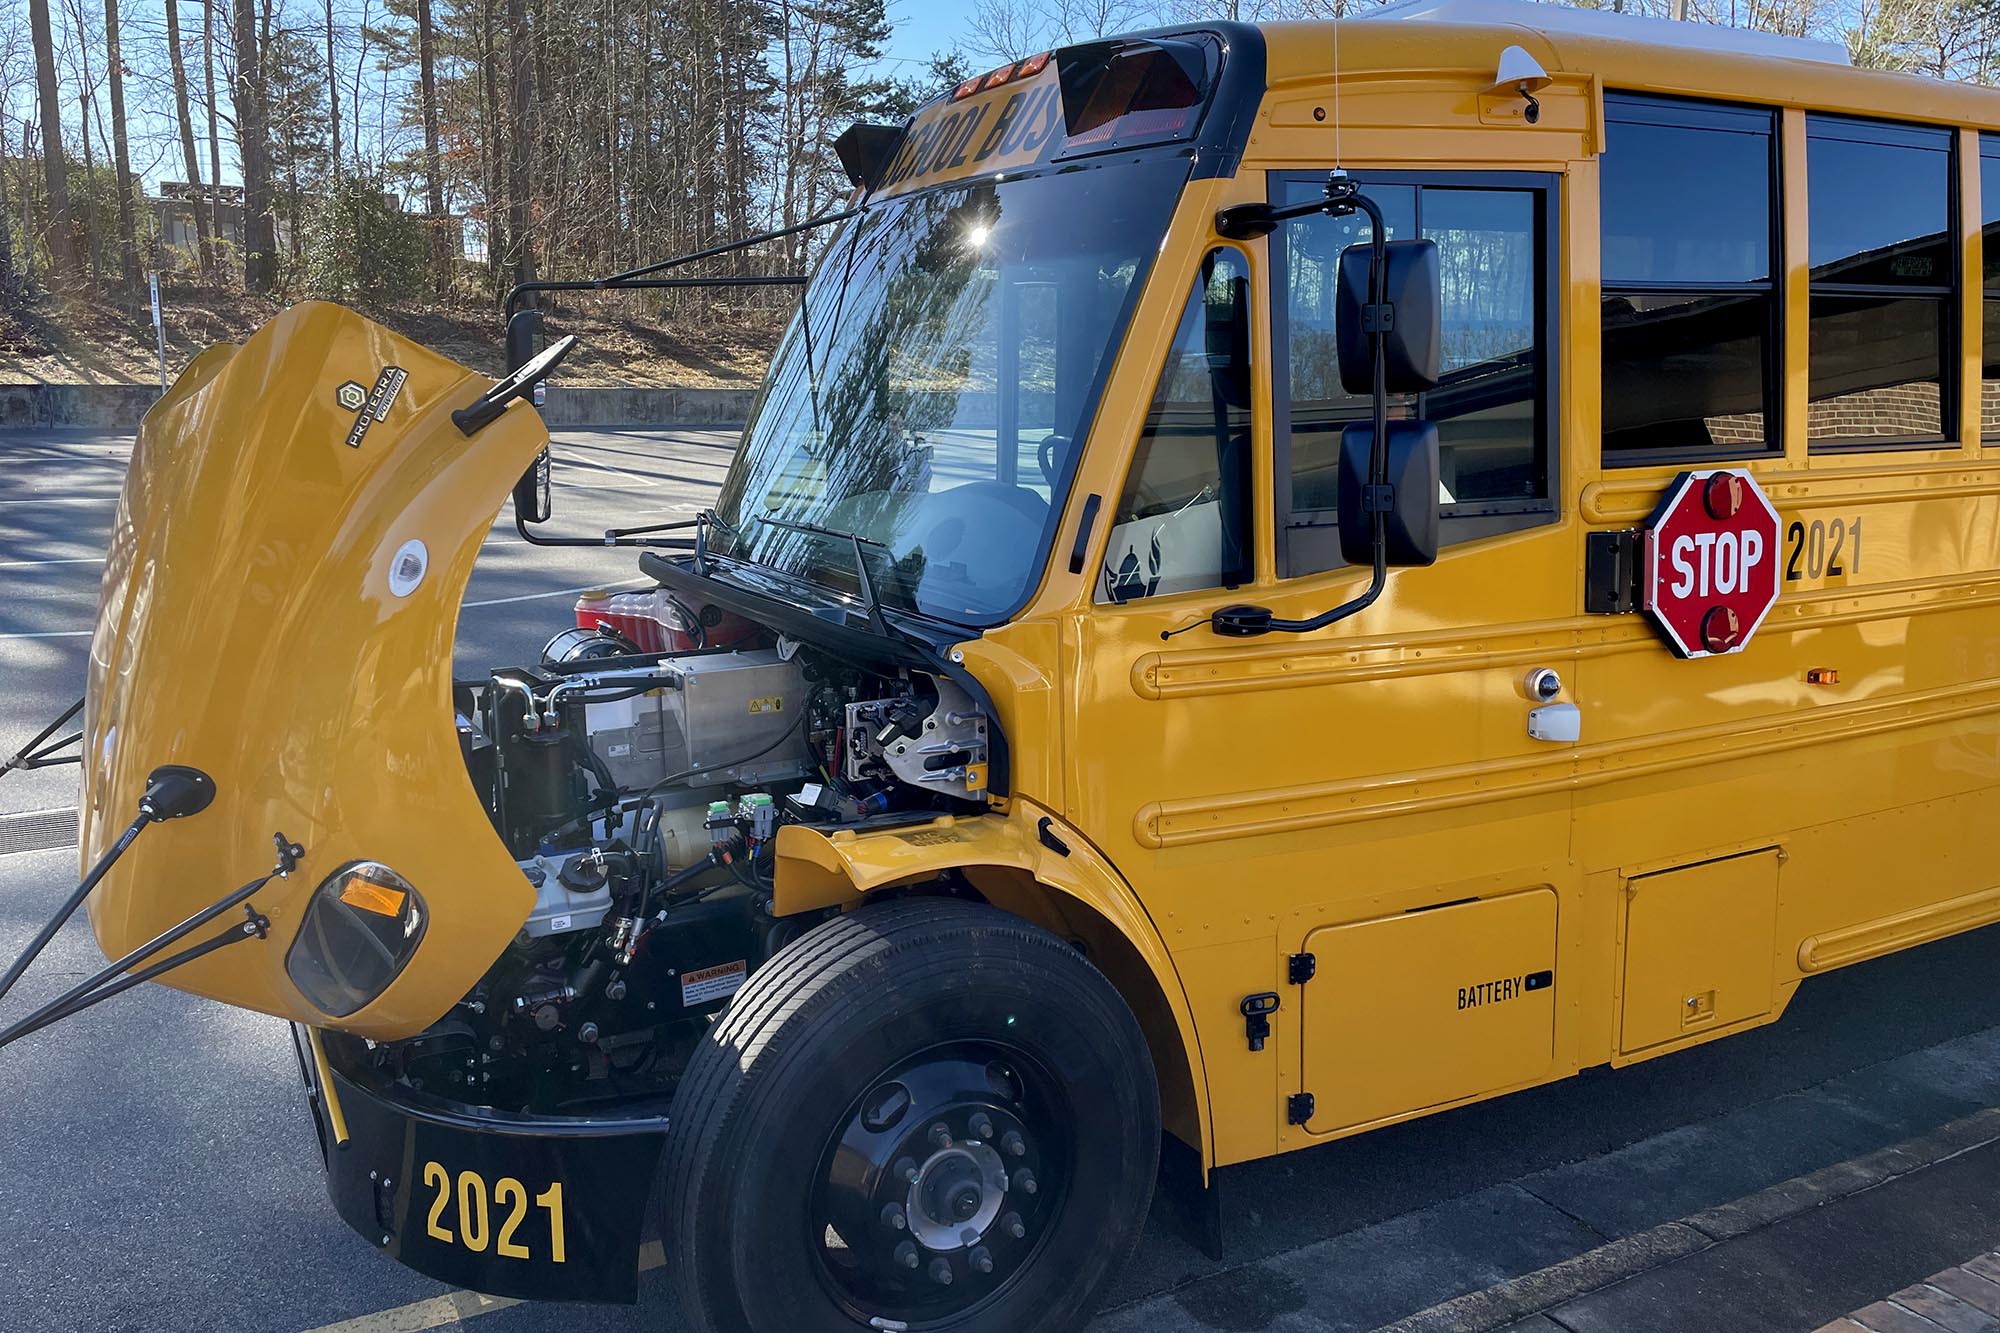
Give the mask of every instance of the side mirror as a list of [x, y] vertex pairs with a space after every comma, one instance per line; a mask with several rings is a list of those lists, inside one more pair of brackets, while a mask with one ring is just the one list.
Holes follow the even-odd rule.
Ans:
[[[518, 520], [525, 523], [544, 523], [552, 515], [552, 461], [550, 451], [545, 448], [517, 481], [513, 490], [513, 500]], [[543, 327], [542, 314], [538, 309], [529, 308], [516, 312], [508, 321], [505, 338], [506, 364], [510, 374], [527, 365], [535, 356], [535, 342]]]
[[[1421, 392], [1436, 386], [1441, 371], [1441, 269], [1437, 244], [1429, 240], [1387, 241], [1385, 297], [1387, 324], [1382, 342], [1386, 365], [1386, 388], [1389, 393]], [[1362, 242], [1348, 247], [1340, 255], [1336, 304], [1337, 347], [1341, 380], [1346, 393], [1368, 397], [1374, 389], [1372, 333], [1376, 330], [1370, 292], [1372, 245]]]
[[[1436, 426], [1430, 422], [1402, 420], [1388, 422], [1386, 482], [1393, 490], [1393, 503], [1383, 516], [1388, 566], [1428, 566], [1436, 561], [1439, 542], [1439, 446]], [[1339, 463], [1338, 508], [1339, 536], [1344, 560], [1362, 566], [1373, 564], [1372, 530], [1366, 502], [1372, 460], [1373, 428], [1371, 423], [1354, 423], [1343, 429]]]
[[548, 521], [552, 513], [552, 457], [549, 449], [544, 448], [514, 485], [513, 500], [518, 519], [527, 523], [542, 523]]

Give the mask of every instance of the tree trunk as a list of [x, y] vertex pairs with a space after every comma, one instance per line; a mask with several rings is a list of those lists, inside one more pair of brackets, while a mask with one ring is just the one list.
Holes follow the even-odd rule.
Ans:
[[21, 196], [21, 233], [24, 239], [22, 273], [24, 290], [34, 285], [36, 270], [36, 258], [34, 242], [32, 179], [32, 128], [24, 116], [22, 127], [20, 192]]
[[11, 298], [19, 289], [14, 268], [11, 240], [11, 227], [8, 214], [7, 174], [4, 168], [4, 162], [0, 162], [0, 300]]
[[[216, 91], [216, 64], [213, 17], [215, 0], [203, 0], [203, 39], [210, 167], [209, 182], [210, 233], [214, 239], [219, 256], [223, 235], [222, 216], [222, 196], [219, 139], [219, 109]], [[221, 277], [219, 262], [216, 268], [216, 276]], [[239, 122], [239, 136], [243, 130]]]
[[444, 194], [440, 148], [440, 133], [435, 76], [435, 46], [431, 0], [417, 0], [417, 9], [421, 112], [424, 132], [427, 197], [431, 234], [431, 256], [435, 294], [442, 301], [450, 286], [452, 261], [448, 219], [445, 215]]
[[91, 111], [95, 87], [89, 64], [89, 45], [84, 28], [82, 0], [77, 0], [72, 9], [72, 20], [75, 27], [80, 68], [78, 100], [85, 174], [81, 237], [89, 278], [94, 292], [101, 283], [98, 241], [100, 232], [96, 213], [95, 182], [95, 165], [90, 128]]
[[260, 38], [254, 0], [234, 0], [236, 43], [236, 117], [243, 182], [243, 222], [246, 288], [258, 294], [270, 294], [275, 288], [275, 246], [269, 196], [268, 139], [264, 45]]
[[178, 0], [165, 0], [166, 30], [176, 116], [183, 156], [183, 162], [198, 242], [198, 258], [203, 273], [213, 279], [216, 268], [216, 257], [207, 218], [201, 207], [200, 192], [202, 181], [190, 107], [189, 92], [178, 17]]
[[528, 26], [526, 0], [508, 0], [508, 50], [510, 59], [512, 104], [509, 128], [509, 238], [514, 258], [514, 280], [518, 284], [534, 281], [536, 271], [529, 192], [529, 181], [533, 135], [533, 96], [534, 46]]
[[61, 133], [60, 104], [48, 0], [29, 0], [31, 36], [35, 56], [45, 184], [48, 201], [48, 243], [57, 273], [75, 275], [80, 271], [67, 180], [67, 163]]
[[341, 150], [339, 74], [335, 64], [335, 33], [333, 0], [325, 0], [325, 34], [326, 62], [329, 102], [331, 151], [329, 160], [334, 179], [338, 180], [341, 173]]
[[121, 281], [128, 292], [136, 291], [141, 277], [137, 242], [132, 180], [130, 168], [117, 0], [105, 0], [106, 46], [112, 118], [113, 153], [117, 183]]
[[505, 211], [501, 155], [503, 138], [498, 87], [498, 56], [495, 31], [495, 0], [485, 0], [482, 10], [482, 44], [481, 77], [486, 121], [484, 137], [486, 184], [486, 240], [488, 269], [496, 286], [502, 270], [507, 245], [503, 217]]

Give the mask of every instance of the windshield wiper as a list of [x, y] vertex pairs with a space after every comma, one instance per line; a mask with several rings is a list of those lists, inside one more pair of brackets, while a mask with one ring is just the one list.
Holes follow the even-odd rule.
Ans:
[[858, 534], [811, 523], [775, 518], [761, 513], [751, 517], [757, 521], [784, 529], [845, 541], [851, 543], [856, 563], [859, 590], [870, 621], [878, 635], [885, 638], [897, 637], [886, 620], [875, 591], [872, 578], [867, 568], [864, 546], [871, 546], [884, 550], [890, 549], [884, 543]]

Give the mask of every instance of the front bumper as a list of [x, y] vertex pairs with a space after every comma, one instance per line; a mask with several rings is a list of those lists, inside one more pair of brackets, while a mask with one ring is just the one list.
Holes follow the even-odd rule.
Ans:
[[370, 1067], [363, 1044], [353, 1037], [294, 1029], [333, 1203], [350, 1226], [404, 1265], [439, 1281], [493, 1295], [530, 1299], [617, 1303], [635, 1303], [641, 1234], [667, 1126], [665, 1115], [622, 1118], [551, 1117], [507, 1114], [389, 1085]]

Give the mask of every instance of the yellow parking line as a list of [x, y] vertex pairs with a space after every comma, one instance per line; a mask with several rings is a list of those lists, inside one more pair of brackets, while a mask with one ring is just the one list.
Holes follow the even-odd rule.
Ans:
[[[312, 1329], [307, 1333], [420, 1333], [457, 1324], [473, 1318], [522, 1304], [518, 1299], [490, 1296], [463, 1290], [455, 1290], [448, 1293]], [[641, 1246], [639, 1268], [643, 1272], [662, 1267], [665, 1261], [663, 1247], [659, 1241], [649, 1241]]]

